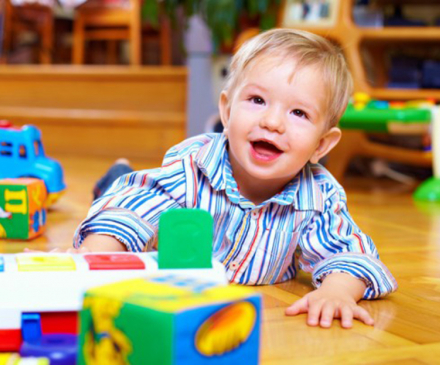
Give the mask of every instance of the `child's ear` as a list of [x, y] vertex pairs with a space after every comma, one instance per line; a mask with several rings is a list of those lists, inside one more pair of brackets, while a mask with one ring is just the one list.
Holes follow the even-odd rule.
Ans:
[[319, 144], [316, 149], [313, 155], [311, 156], [310, 161], [312, 163], [318, 163], [320, 159], [329, 153], [337, 144], [340, 140], [341, 136], [341, 131], [338, 127], [333, 127], [324, 134], [321, 138]]
[[227, 137], [228, 131], [228, 125], [230, 113], [230, 107], [229, 102], [228, 95], [226, 91], [222, 91], [219, 101], [219, 110], [221, 121], [224, 129], [223, 132]]

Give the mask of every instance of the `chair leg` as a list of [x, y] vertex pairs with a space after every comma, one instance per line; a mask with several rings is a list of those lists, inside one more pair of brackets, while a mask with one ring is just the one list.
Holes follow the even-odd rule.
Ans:
[[106, 45], [107, 47], [107, 63], [110, 64], [114, 65], [119, 63], [118, 52], [118, 41], [116, 40], [108, 40]]
[[141, 40], [142, 36], [141, 21], [141, 17], [135, 11], [133, 16], [130, 28], [130, 65], [141, 65], [142, 61], [141, 56], [141, 49], [142, 45]]
[[351, 159], [355, 156], [375, 157], [395, 162], [400, 162], [416, 166], [432, 166], [432, 153], [386, 145], [370, 141], [364, 132], [358, 131], [344, 131], [342, 139], [336, 147], [330, 152], [328, 161], [326, 167], [339, 182], [341, 182]]
[[84, 58], [85, 36], [85, 27], [84, 22], [81, 16], [77, 12], [77, 17], [74, 22], [73, 43], [73, 47], [72, 64], [80, 65], [84, 63]]
[[3, 20], [3, 41], [0, 60], [0, 64], [6, 64], [8, 59], [9, 52], [11, 51], [12, 39], [12, 7], [9, 1], [3, 1], [3, 14], [2, 12]]
[[41, 35], [41, 40], [40, 59], [40, 63], [45, 64], [51, 64], [52, 62], [53, 40], [54, 20], [51, 12], [48, 12], [44, 18], [44, 24], [42, 24]]
[[164, 65], [171, 65], [172, 61], [171, 52], [171, 29], [169, 19], [164, 17], [161, 23], [160, 36], [161, 58], [161, 64]]

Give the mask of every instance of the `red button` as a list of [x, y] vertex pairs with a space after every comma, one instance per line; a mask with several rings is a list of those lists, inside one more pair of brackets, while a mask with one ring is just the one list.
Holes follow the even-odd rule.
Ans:
[[18, 352], [21, 346], [22, 340], [21, 329], [0, 329], [0, 351], [3, 352]]
[[90, 270], [141, 270], [145, 269], [145, 264], [138, 256], [129, 254], [120, 255], [110, 254], [93, 254], [88, 255], [84, 255], [85, 260], [88, 262]]
[[12, 127], [12, 125], [10, 121], [6, 120], [0, 120], [0, 128], [8, 128]]

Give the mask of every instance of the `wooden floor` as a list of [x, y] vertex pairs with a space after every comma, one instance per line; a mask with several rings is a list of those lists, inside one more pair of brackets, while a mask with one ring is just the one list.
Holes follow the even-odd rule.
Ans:
[[[264, 297], [263, 330], [261, 349], [262, 364], [400, 364], [440, 364], [440, 207], [416, 206], [411, 198], [412, 189], [390, 181], [370, 181], [355, 179], [346, 181], [350, 212], [363, 230], [371, 235], [379, 250], [382, 260], [395, 276], [400, 286], [399, 291], [386, 299], [361, 303], [372, 313], [376, 323], [373, 328], [358, 323], [350, 330], [341, 329], [337, 321], [331, 329], [311, 328], [306, 325], [304, 315], [296, 317], [284, 317], [284, 311], [287, 306], [312, 289], [309, 276], [302, 274], [296, 280], [283, 284], [258, 288]], [[66, 193], [50, 212], [48, 218], [48, 228], [45, 235], [29, 243], [0, 241], [0, 252], [19, 252], [25, 247], [46, 250], [57, 247], [69, 247], [75, 228], [85, 216], [91, 201], [91, 189], [93, 184], [110, 164], [111, 160], [59, 158], [64, 167], [68, 187]], [[134, 168], [153, 167], [135, 163]]]

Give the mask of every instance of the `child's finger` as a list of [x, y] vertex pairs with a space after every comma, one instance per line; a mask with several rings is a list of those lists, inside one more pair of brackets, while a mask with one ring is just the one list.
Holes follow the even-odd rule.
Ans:
[[331, 327], [333, 319], [335, 316], [336, 306], [331, 302], [327, 302], [329, 303], [324, 304], [321, 311], [320, 326], [326, 328], [327, 328]]
[[343, 306], [340, 310], [341, 314], [341, 325], [342, 327], [347, 329], [352, 327], [353, 319], [353, 309], [349, 306], [345, 305], [347, 306]]
[[307, 324], [311, 326], [317, 326], [319, 323], [319, 321], [322, 309], [323, 304], [322, 301], [314, 302], [311, 305], [309, 302], [309, 306]]
[[91, 252], [90, 250], [84, 247], [80, 247], [79, 249], [71, 248], [67, 249], [66, 253], [77, 254], [87, 253]]
[[295, 315], [303, 313], [307, 313], [308, 309], [308, 301], [306, 297], [303, 297], [295, 302], [290, 306], [286, 309], [285, 314], [291, 316], [295, 316]]
[[374, 325], [374, 320], [368, 312], [363, 308], [359, 306], [358, 305], [354, 311], [354, 318], [356, 318], [360, 320], [366, 324], [372, 326]]
[[46, 251], [38, 250], [37, 250], [26, 248], [25, 247], [23, 251], [26, 253], [46, 253]]

